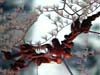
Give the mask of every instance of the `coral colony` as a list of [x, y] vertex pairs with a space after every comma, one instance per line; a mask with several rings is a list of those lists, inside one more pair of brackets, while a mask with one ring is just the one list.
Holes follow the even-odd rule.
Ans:
[[[93, 21], [100, 16], [100, 12], [97, 12], [89, 16], [86, 15], [90, 14], [96, 10], [100, 7], [100, 5], [99, 1], [95, 0], [87, 1], [89, 0], [83, 1], [87, 3], [87, 4], [80, 5], [82, 4], [77, 0], [76, 3], [71, 0], [68, 1], [73, 4], [73, 5], [69, 5], [67, 0], [62, 0], [63, 8], [59, 8], [59, 6], [47, 7], [40, 7], [40, 6], [36, 8], [36, 11], [40, 14], [37, 14], [33, 12], [27, 12], [23, 11], [23, 9], [19, 7], [15, 8], [14, 7], [11, 13], [7, 12], [6, 14], [3, 8], [0, 8], [0, 15], [2, 22], [1, 20], [0, 31], [0, 45], [1, 53], [3, 53], [4, 59], [5, 60], [13, 60], [14, 62], [15, 63], [11, 63], [10, 66], [9, 70], [4, 70], [0, 69], [0, 73], [1, 72], [5, 75], [13, 75], [18, 71], [19, 71], [24, 68], [25, 68], [31, 64], [29, 63], [33, 63], [32, 62], [38, 65], [39, 66], [43, 63], [49, 63], [52, 61], [56, 62], [58, 64], [62, 63], [64, 60], [65, 59], [71, 59], [73, 56], [73, 54], [71, 50], [75, 44], [73, 40], [80, 35], [84, 33], [86, 34], [88, 33], [92, 33], [99, 34], [99, 33], [94, 31], [90, 31], [90, 29], [92, 25], [92, 21]], [[42, 12], [52, 12], [52, 11], [56, 12], [60, 17], [58, 17], [57, 21], [55, 21], [52, 20], [52, 17], [49, 15], [47, 15], [48, 18], [54, 22], [54, 24], [58, 27], [57, 22], [58, 20], [60, 23], [60, 19], [61, 17], [63, 18], [72, 20], [71, 26], [71, 30], [70, 34], [68, 34], [64, 35], [64, 40], [61, 41], [60, 42], [58, 38], [52, 38], [51, 43], [50, 45], [49, 43], [41, 44], [39, 41], [37, 45], [38, 46], [34, 45], [25, 43], [24, 39], [25, 35], [30, 27], [37, 19], [37, 17], [40, 17], [38, 16], [44, 13]], [[57, 35], [59, 32], [61, 30], [65, 27], [62, 22], [62, 25], [58, 26], [60, 27], [60, 30], [57, 28], [56, 31], [58, 33], [55, 33], [51, 32], [50, 34], [52, 37]], [[41, 49], [48, 50], [44, 53], [40, 52], [41, 53], [37, 53], [38, 48], [40, 51]], [[65, 63], [65, 64], [69, 71], [71, 75], [73, 75], [73, 74], [68, 66], [69, 65]], [[73, 9], [74, 4], [77, 4], [80, 8], [81, 9], [74, 8]], [[17, 50], [17, 53], [13, 54], [12, 51], [8, 51], [13, 49]], [[71, 8], [69, 9], [73, 12], [71, 13], [69, 13], [66, 9], [66, 7]], [[2, 0], [0, 0], [0, 4], [2, 4], [3, 6], [4, 1]], [[18, 37], [14, 37], [15, 34], [18, 34], [19, 36]], [[92, 55], [92, 52], [88, 53], [86, 54], [88, 55]], [[48, 41], [48, 38], [46, 37], [44, 37], [45, 40]], [[9, 40], [11, 36], [13, 39]], [[79, 12], [81, 11], [82, 13], [80, 14]], [[21, 35], [20, 37], [19, 33], [21, 33]], [[77, 16], [77, 18], [73, 17], [76, 16]], [[66, 15], [64, 13], [65, 11]], [[21, 18], [19, 17], [22, 16]], [[24, 17], [24, 21], [23, 19]], [[66, 24], [68, 24], [67, 22]], [[19, 59], [16, 59], [17, 58]], [[10, 70], [12, 71], [9, 71]]]

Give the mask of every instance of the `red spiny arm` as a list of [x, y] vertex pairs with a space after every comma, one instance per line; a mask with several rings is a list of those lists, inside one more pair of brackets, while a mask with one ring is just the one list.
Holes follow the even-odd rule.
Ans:
[[66, 40], [67, 43], [70, 43], [81, 33], [77, 32], [71, 32]]
[[88, 33], [90, 29], [90, 28], [92, 25], [92, 23], [90, 23], [96, 19], [96, 18], [100, 16], [100, 12], [98, 12], [98, 13], [91, 16], [88, 16], [87, 19], [85, 19], [82, 21], [81, 28], [80, 27], [81, 32]]

